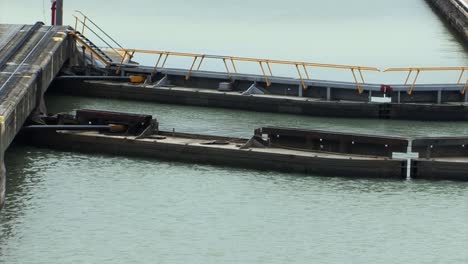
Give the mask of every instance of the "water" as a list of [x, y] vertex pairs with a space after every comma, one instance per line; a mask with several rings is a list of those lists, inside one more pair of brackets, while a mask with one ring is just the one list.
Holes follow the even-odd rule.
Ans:
[[[140, 159], [62, 152], [14, 145], [7, 153], [8, 185], [7, 206], [0, 216], [0, 263], [344, 263], [468, 263], [468, 184], [456, 182], [361, 180], [307, 176]], [[92, 17], [127, 47], [151, 48], [339, 63], [366, 64], [379, 67], [415, 65], [462, 65], [468, 63], [468, 53], [422, 0], [290, 1], [239, 1], [233, 2], [207, 1], [139, 1], [134, 4], [124, 1], [100, 2], [85, 0], [66, 2], [66, 22], [71, 24], [70, 12], [79, 8]], [[70, 111], [80, 108], [108, 109], [155, 114], [163, 127], [180, 131], [248, 137], [257, 126], [278, 125], [397, 135], [467, 135], [468, 123], [445, 123], [301, 117], [240, 111], [51, 95], [47, 99], [49, 111]], [[42, 1], [0, 1], [0, 23], [32, 23], [43, 18]], [[398, 82], [401, 76], [389, 76], [391, 82]], [[337, 78], [348, 78], [344, 73], [336, 73]]]

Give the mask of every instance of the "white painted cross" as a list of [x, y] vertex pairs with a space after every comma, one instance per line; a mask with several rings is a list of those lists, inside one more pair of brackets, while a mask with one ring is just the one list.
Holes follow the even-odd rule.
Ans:
[[409, 180], [411, 179], [411, 160], [419, 158], [419, 153], [417, 152], [412, 152], [412, 141], [408, 141], [408, 143], [407, 152], [393, 152], [392, 155], [392, 159], [406, 159], [407, 163], [407, 171], [406, 175], [408, 181]]

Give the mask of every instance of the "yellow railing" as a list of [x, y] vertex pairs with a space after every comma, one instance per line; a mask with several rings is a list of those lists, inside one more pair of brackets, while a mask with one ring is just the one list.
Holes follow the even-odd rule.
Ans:
[[77, 36], [75, 32], [71, 32], [68, 34], [73, 35], [76, 40], [77, 41], [84, 47], [88, 50], [89, 50], [90, 53], [97, 58], [102, 62], [108, 66], [109, 64], [109, 62], [101, 56], [102, 55], [98, 53], [85, 42], [78, 36]]
[[[466, 71], [468, 71], [468, 66], [458, 66], [454, 67], [416, 67], [388, 68], [383, 71], [386, 72], [408, 72], [407, 76], [405, 80], [404, 84], [407, 85], [412, 73], [415, 72], [416, 74], [407, 92], [410, 96], [412, 94], [416, 83], [419, 76], [421, 72], [428, 71], [460, 71], [460, 73], [456, 83], [458, 84], [462, 84], [462, 79]], [[468, 87], [468, 77], [463, 87], [460, 91], [461, 95], [465, 93]]]
[[[81, 19], [75, 15], [75, 33], [81, 26], [81, 35], [86, 31], [91, 32], [107, 45], [121, 60], [117, 65], [116, 74], [119, 74], [125, 63], [133, 58], [136, 53], [158, 55], [151, 77], [155, 75], [160, 68], [164, 68], [168, 59], [170, 56], [181, 57], [189, 57], [194, 58], [184, 79], [188, 80], [195, 69], [199, 71], [203, 63], [208, 59], [221, 60], [225, 67], [225, 72], [231, 80], [233, 73], [238, 74], [238, 67], [235, 62], [251, 62], [259, 65], [260, 70], [267, 86], [271, 85], [270, 77], [273, 77], [272, 65], [289, 65], [294, 67], [297, 72], [299, 78], [303, 89], [307, 88], [306, 81], [311, 79], [309, 72], [310, 68], [326, 68], [348, 70], [351, 72], [356, 88], [359, 93], [363, 91], [361, 85], [366, 83], [364, 77], [363, 71], [375, 71], [380, 72], [380, 69], [373, 67], [353, 65], [330, 64], [283, 60], [278, 60], [244, 57], [229, 56], [211, 55], [199, 53], [191, 53], [167, 51], [138, 49], [125, 49], [116, 41], [103, 30], [92, 20], [80, 11], [74, 11], [83, 18]], [[468, 71], [468, 66], [458, 66], [456, 67], [415, 67], [387, 68], [383, 72], [408, 72], [404, 84], [407, 85], [413, 72], [416, 73], [407, 92], [410, 96], [413, 92], [418, 78], [421, 72], [428, 71], [461, 71], [456, 84], [462, 84], [464, 73]], [[94, 55], [109, 66], [108, 62], [75, 34], [73, 33], [77, 40], [84, 46]], [[468, 88], [468, 77], [459, 93], [464, 94]], [[107, 38], [107, 42], [101, 35], [102, 33]], [[114, 45], [109, 45], [110, 41]]]
[[[124, 56], [117, 50], [123, 48], [117, 41], [108, 34], [101, 28], [92, 20], [87, 16], [80, 11], [76, 10], [75, 11], [77, 14], [82, 16], [82, 20], [76, 15], [72, 15], [75, 19], [75, 26], [74, 31], [77, 32], [79, 27], [81, 27], [80, 33], [84, 36], [85, 29], [86, 30], [92, 33], [106, 45], [108, 49], [112, 50], [115, 54], [122, 58]], [[88, 45], [84, 45], [88, 49], [92, 50]], [[108, 62], [104, 60], [103, 62], [108, 65]], [[107, 40], [102, 37], [103, 34], [107, 39]], [[76, 35], [75, 33], [75, 37], [79, 37]], [[82, 41], [78, 41], [83, 44]], [[96, 52], [91, 51], [92, 53]], [[108, 43], [111, 42], [112, 44]]]
[[[305, 81], [310, 79], [309, 68], [315, 67], [322, 68], [328, 68], [350, 70], [359, 93], [362, 93], [361, 85], [366, 83], [363, 75], [363, 71], [380, 71], [378, 68], [372, 67], [352, 65], [328, 64], [297, 61], [276, 60], [244, 57], [210, 55], [198, 53], [190, 53], [154, 50], [132, 49], [122, 49], [118, 51], [125, 53], [122, 57], [122, 62], [115, 73], [119, 74], [124, 60], [129, 55], [131, 59], [136, 53], [159, 55], [155, 64], [152, 76], [157, 73], [159, 68], [164, 68], [169, 56], [189, 57], [194, 58], [185, 77], [187, 81], [194, 70], [200, 70], [203, 62], [208, 59], [222, 60], [225, 67], [225, 71], [231, 80], [232, 78], [232, 72], [238, 74], [236, 63], [241, 61], [248, 62], [258, 63], [263, 77], [268, 88], [271, 84], [269, 77], [273, 76], [272, 65], [276, 64], [289, 65], [294, 66], [298, 74], [303, 89], [308, 88]], [[357, 75], [359, 72], [359, 78]]]

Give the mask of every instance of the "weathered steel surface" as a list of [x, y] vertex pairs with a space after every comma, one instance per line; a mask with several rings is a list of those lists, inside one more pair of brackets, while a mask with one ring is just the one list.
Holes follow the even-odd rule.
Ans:
[[151, 123], [152, 119], [152, 115], [147, 115], [116, 112], [110, 111], [94, 110], [84, 109], [82, 110], [77, 110], [76, 115], [76, 119], [79, 124], [99, 125], [114, 124], [122, 124], [128, 126], [128, 133], [137, 134], [143, 132]]
[[442, 157], [468, 157], [468, 137], [423, 137], [412, 140], [413, 148], [414, 152], [419, 152], [420, 157], [428, 159]]
[[406, 152], [408, 145], [408, 139], [401, 137], [382, 136], [363, 134], [316, 130], [311, 130], [287, 128], [269, 127], [264, 127], [259, 129], [259, 133], [269, 135], [272, 144], [288, 147], [307, 149], [313, 150], [333, 152], [347, 154], [351, 154], [374, 155], [391, 157], [393, 152]]
[[[412, 138], [319, 130], [277, 127], [262, 127], [255, 130], [252, 139], [234, 138], [153, 130], [143, 136], [130, 135], [125, 132], [110, 134], [103, 134], [96, 132], [71, 133], [46, 129], [33, 132], [25, 130], [27, 140], [37, 145], [67, 150], [73, 150], [89, 152], [102, 152], [118, 155], [148, 156], [153, 158], [197, 162], [271, 170], [275, 170], [337, 176], [360, 177], [409, 178], [468, 180], [468, 152], [465, 146], [468, 141], [468, 137], [430, 137]], [[122, 117], [121, 121], [129, 122], [128, 118], [140, 118], [144, 125], [145, 115], [141, 115], [85, 110], [85, 123], [97, 116], [104, 123]]]
[[353, 101], [335, 100], [329, 101], [315, 98], [273, 95], [241, 95], [240, 91], [226, 92], [219, 92], [213, 89], [206, 89], [175, 87], [157, 87], [146, 85], [135, 85], [123, 83], [94, 81], [81, 82], [77, 81], [68, 81], [63, 79], [53, 83], [51, 90], [71, 94], [108, 98], [125, 99], [176, 104], [249, 110], [254, 111], [284, 113], [302, 115], [334, 117], [367, 118], [394, 119], [425, 120], [451, 121], [458, 120], [468, 120], [468, 105], [460, 103], [444, 104], [411, 103], [403, 104], [394, 103], [384, 104]]
[[[332, 176], [398, 178], [402, 178], [401, 169], [404, 165], [405, 161], [371, 157], [302, 151], [291, 150], [279, 148], [262, 148], [240, 149], [239, 139], [234, 143], [219, 145], [202, 144], [210, 139], [183, 138], [171, 135], [170, 131], [166, 133], [163, 139], [149, 137], [144, 139], [137, 139], [126, 136], [113, 136], [94, 133], [46, 133], [48, 134], [28, 136], [29, 140], [36, 140], [37, 145], [66, 150], [71, 150], [87, 152], [106, 153], [117, 155], [128, 155], [170, 160], [174, 160], [258, 169]], [[48, 137], [47, 141], [39, 140], [44, 137]]]

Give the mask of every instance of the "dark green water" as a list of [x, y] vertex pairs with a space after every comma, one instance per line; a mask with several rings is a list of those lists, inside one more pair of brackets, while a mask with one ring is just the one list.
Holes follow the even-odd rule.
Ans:
[[[14, 145], [7, 153], [8, 185], [7, 206], [0, 216], [0, 263], [344, 263], [468, 263], [468, 184], [457, 182], [354, 180], [287, 174], [130, 158], [62, 152]], [[416, 65], [462, 65], [468, 62], [467, 52], [422, 0], [292, 1], [175, 1], [101, 2], [85, 0], [64, 3], [69, 16], [74, 8], [86, 12], [128, 47], [151, 48], [340, 63], [365, 64], [381, 67]], [[278, 125], [398, 135], [467, 135], [468, 123], [448, 123], [319, 118], [99, 99], [51, 95], [46, 98], [49, 111], [70, 111], [81, 108], [118, 110], [156, 115], [165, 129], [223, 135], [250, 136], [254, 128], [265, 125]], [[42, 19], [42, 1], [0, 1], [0, 22], [27, 23]], [[389, 81], [398, 82], [401, 76], [389, 76]], [[348, 78], [342, 73], [337, 73], [338, 78]], [[66, 22], [73, 23], [67, 15]]]

